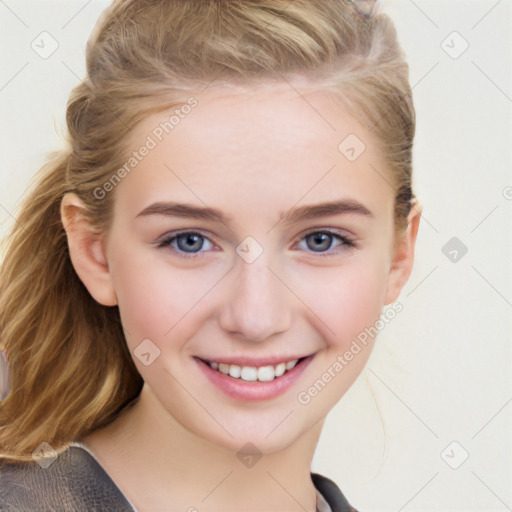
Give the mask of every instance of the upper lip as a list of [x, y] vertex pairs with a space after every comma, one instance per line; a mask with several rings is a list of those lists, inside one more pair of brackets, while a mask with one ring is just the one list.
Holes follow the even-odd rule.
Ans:
[[252, 358], [248, 357], [214, 357], [210, 358], [202, 357], [198, 358], [204, 361], [210, 363], [214, 362], [219, 363], [223, 363], [232, 365], [258, 367], [267, 366], [273, 366], [281, 363], [285, 363], [290, 361], [302, 359], [312, 354], [306, 355], [276, 356]]

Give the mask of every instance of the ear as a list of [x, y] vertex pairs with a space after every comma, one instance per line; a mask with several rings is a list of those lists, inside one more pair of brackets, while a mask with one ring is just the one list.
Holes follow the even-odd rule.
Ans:
[[66, 232], [70, 256], [73, 265], [77, 274], [93, 298], [99, 303], [106, 306], [112, 306], [117, 305], [117, 298], [113, 286], [103, 243], [103, 236], [93, 229], [85, 214], [86, 207], [77, 195], [72, 193], [66, 193], [62, 199], [60, 212], [63, 225]]
[[408, 217], [408, 225], [406, 231], [399, 236], [395, 243], [393, 258], [391, 264], [385, 298], [384, 305], [388, 305], [396, 300], [409, 277], [413, 266], [415, 245], [421, 216], [422, 210], [422, 206], [418, 201], [412, 204]]

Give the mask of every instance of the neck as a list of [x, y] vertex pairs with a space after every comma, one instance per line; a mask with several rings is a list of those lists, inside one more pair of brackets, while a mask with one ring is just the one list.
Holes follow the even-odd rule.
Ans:
[[186, 429], [167, 413], [148, 386], [144, 385], [140, 395], [134, 405], [128, 408], [108, 426], [93, 432], [83, 440], [118, 487], [139, 512], [162, 509], [195, 512], [235, 510], [240, 512], [273, 511], [316, 511], [316, 492], [310, 477], [311, 462], [321, 430], [322, 422], [285, 448], [272, 453], [258, 454], [245, 454], [231, 450], [197, 436]]

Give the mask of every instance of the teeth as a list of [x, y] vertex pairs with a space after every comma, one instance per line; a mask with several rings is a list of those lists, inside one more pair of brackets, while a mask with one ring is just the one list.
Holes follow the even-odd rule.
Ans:
[[241, 367], [237, 365], [229, 365], [229, 375], [234, 378], [240, 378], [241, 374]]
[[218, 370], [222, 373], [226, 375], [230, 374], [229, 373], [229, 365], [224, 363], [220, 363], [218, 366]]
[[298, 361], [299, 360], [292, 360], [294, 361], [290, 361], [285, 364], [286, 368], [286, 370], [290, 370], [294, 368]]
[[266, 367], [262, 367], [258, 368], [257, 375], [259, 381], [270, 381], [274, 380], [275, 375], [274, 368], [273, 366], [264, 366]]
[[274, 371], [275, 377], [278, 377], [284, 374], [286, 370], [286, 364], [284, 363], [279, 363], [279, 364], [275, 366]]
[[279, 363], [273, 366], [271, 365], [259, 367], [232, 365], [224, 363], [208, 362], [211, 368], [220, 372], [233, 378], [239, 379], [250, 382], [258, 381], [263, 382], [271, 381], [278, 377], [282, 376], [285, 372], [294, 368], [298, 362], [298, 359]]
[[247, 381], [256, 381], [258, 377], [258, 372], [256, 367], [242, 367], [241, 374], [241, 379]]

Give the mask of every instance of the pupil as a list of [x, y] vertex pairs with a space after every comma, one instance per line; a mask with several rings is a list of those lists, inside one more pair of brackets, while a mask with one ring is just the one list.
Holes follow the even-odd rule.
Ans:
[[[197, 252], [202, 246], [202, 242], [201, 238], [197, 235], [183, 235], [177, 239], [179, 249], [187, 251], [189, 249], [193, 250], [190, 252]], [[182, 244], [183, 239], [186, 241]]]
[[311, 238], [313, 238], [316, 245], [316, 243], [320, 244], [310, 248], [315, 251], [318, 251], [318, 249], [322, 250], [326, 250], [330, 247], [331, 243], [331, 236], [325, 233], [320, 233], [312, 235], [311, 234]]

